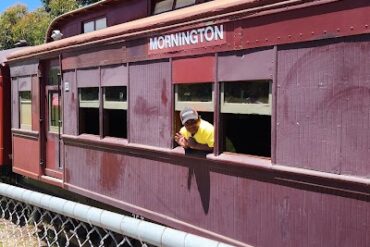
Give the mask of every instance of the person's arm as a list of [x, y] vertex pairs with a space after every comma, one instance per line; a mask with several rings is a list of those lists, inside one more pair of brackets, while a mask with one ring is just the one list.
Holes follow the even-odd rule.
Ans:
[[193, 149], [205, 151], [213, 151], [213, 147], [210, 147], [206, 144], [201, 144], [197, 142], [196, 141], [193, 137], [190, 137], [188, 141], [187, 139], [188, 148], [189, 147]]
[[185, 149], [189, 147], [188, 140], [186, 140], [186, 139], [182, 134], [178, 133], [176, 133], [174, 138], [175, 140], [178, 144], [179, 145], [184, 148], [185, 148]]

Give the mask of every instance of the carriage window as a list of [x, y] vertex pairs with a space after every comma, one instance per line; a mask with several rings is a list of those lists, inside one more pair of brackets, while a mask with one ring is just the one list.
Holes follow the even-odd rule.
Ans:
[[107, 21], [105, 17], [103, 18], [97, 19], [95, 22], [95, 30], [98, 30], [103, 29], [107, 27]]
[[117, 86], [113, 87], [104, 87], [104, 99], [103, 103], [104, 113], [103, 123], [104, 129], [104, 136], [116, 137], [123, 138], [127, 138], [127, 86]]
[[201, 3], [211, 1], [209, 0], [153, 0], [152, 7], [153, 5], [153, 9], [152, 12], [155, 16], [155, 14], [159, 14], [165, 12], [171, 11], [172, 10], [181, 8], [197, 4], [197, 3]]
[[271, 156], [271, 104], [272, 100], [271, 81], [267, 80], [259, 81], [227, 82], [222, 84], [221, 89], [221, 118], [223, 129], [223, 151], [248, 154], [269, 157]]
[[98, 30], [103, 29], [107, 27], [107, 21], [106, 17], [102, 17], [104, 18], [101, 18], [94, 20], [83, 22], [83, 32], [86, 33]]
[[31, 130], [32, 128], [32, 108], [31, 91], [21, 91], [20, 93], [19, 91], [20, 110], [20, 128], [22, 129]]
[[178, 131], [182, 126], [179, 115], [180, 111], [186, 107], [190, 107], [197, 110], [201, 118], [213, 124], [214, 118], [213, 88], [213, 83], [196, 83], [192, 84], [179, 84], [175, 85], [175, 114], [174, 125], [175, 131]]
[[59, 67], [51, 67], [48, 72], [48, 85], [58, 85], [59, 77]]
[[175, 110], [180, 111], [185, 107], [192, 107], [200, 111], [213, 112], [213, 87], [212, 83], [197, 83], [195, 84], [180, 84], [176, 85], [175, 92]]
[[194, 5], [196, 1], [194, 0], [177, 0], [175, 5], [175, 9], [176, 9], [192, 5]]
[[79, 133], [81, 134], [85, 133], [99, 135], [99, 88], [96, 87], [92, 88], [80, 88], [79, 91]]
[[158, 0], [154, 2], [154, 7], [153, 14], [157, 14], [165, 12], [172, 10], [174, 0]]
[[59, 108], [60, 108], [58, 92], [49, 92], [49, 101], [48, 99], [49, 105], [49, 131], [54, 132], [58, 132], [59, 122], [60, 117], [60, 113]]

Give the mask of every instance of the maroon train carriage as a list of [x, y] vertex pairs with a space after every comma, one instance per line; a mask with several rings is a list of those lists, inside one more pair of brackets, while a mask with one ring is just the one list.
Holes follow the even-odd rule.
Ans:
[[0, 51], [0, 164], [1, 174], [4, 175], [9, 173], [11, 165], [11, 152], [12, 154], [11, 146], [11, 127], [10, 129], [11, 121], [11, 82], [9, 65], [7, 63], [7, 56], [13, 52], [23, 48], [14, 48]]
[[[68, 13], [54, 20], [47, 33], [47, 43], [15, 52], [8, 57], [11, 74], [13, 171], [18, 174], [86, 196], [166, 225], [241, 246], [370, 246], [369, 230], [370, 226], [369, 181], [370, 171], [370, 2], [366, 0], [267, 1], [247, 0], [184, 1], [176, 0], [106, 0], [85, 8]], [[215, 150], [205, 158], [187, 156], [173, 141], [174, 133], [181, 127], [178, 112], [186, 106], [192, 106], [199, 110], [201, 116], [215, 125]], [[54, 41], [49, 37], [59, 38], [57, 29], [63, 34], [62, 39]]]

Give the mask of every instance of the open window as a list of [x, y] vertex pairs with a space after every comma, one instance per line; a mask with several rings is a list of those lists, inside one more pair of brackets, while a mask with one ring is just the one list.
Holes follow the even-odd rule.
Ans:
[[[182, 126], [179, 115], [180, 111], [186, 107], [191, 107], [198, 111], [201, 118], [213, 124], [214, 122], [214, 96], [215, 66], [215, 59], [214, 55], [208, 55], [204, 56], [199, 56], [175, 59], [172, 60], [172, 81], [174, 85], [175, 95], [175, 109], [174, 128], [176, 133]], [[191, 72], [190, 73], [188, 67], [192, 67]]]
[[220, 126], [219, 131], [220, 151], [252, 155], [264, 157], [271, 157], [272, 88], [275, 65], [276, 51], [272, 47], [260, 49], [250, 49], [241, 51], [219, 54], [218, 59], [218, 79], [220, 82]]
[[104, 87], [103, 106], [104, 110], [103, 111], [104, 116], [103, 120], [104, 132], [104, 136], [116, 137], [121, 138], [127, 138], [127, 86], [111, 86], [109, 87]]
[[84, 133], [89, 134], [99, 135], [99, 87], [94, 87], [92, 88], [80, 88], [79, 91], [79, 135]]
[[255, 155], [266, 157], [270, 157], [271, 153], [271, 106], [272, 98], [271, 81], [267, 80], [261, 80], [257, 81], [227, 82], [221, 84], [221, 115], [223, 130], [223, 150], [227, 152], [231, 152]]

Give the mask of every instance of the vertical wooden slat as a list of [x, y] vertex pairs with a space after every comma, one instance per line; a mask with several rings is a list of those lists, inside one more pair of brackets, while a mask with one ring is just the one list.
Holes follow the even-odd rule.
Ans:
[[130, 142], [136, 143], [170, 148], [172, 139], [171, 132], [171, 94], [170, 63], [167, 61], [157, 61], [153, 62], [132, 64], [130, 66], [130, 86], [129, 90], [130, 96], [129, 100], [130, 102], [130, 124], [129, 122]]
[[[64, 86], [63, 84], [64, 91], [62, 92], [63, 96], [63, 107], [62, 105], [64, 119], [63, 120], [63, 133], [71, 135], [77, 135], [78, 133], [77, 122], [76, 117], [77, 115], [76, 110], [77, 112], [78, 95], [75, 77], [75, 72], [74, 70], [72, 71], [68, 71], [63, 73], [63, 80]], [[65, 90], [65, 84], [67, 83], [69, 87], [68, 91]]]
[[369, 72], [370, 43], [348, 39], [340, 43], [319, 42], [321, 46], [294, 46], [279, 50], [277, 105], [277, 163], [340, 174], [366, 176], [370, 174], [368, 163], [370, 156], [367, 143], [370, 138], [370, 120], [369, 116], [370, 102], [370, 78], [366, 76]]
[[18, 84], [18, 80], [17, 78], [13, 78], [11, 82], [12, 103], [11, 111], [12, 113], [12, 128], [19, 128], [19, 103]]

